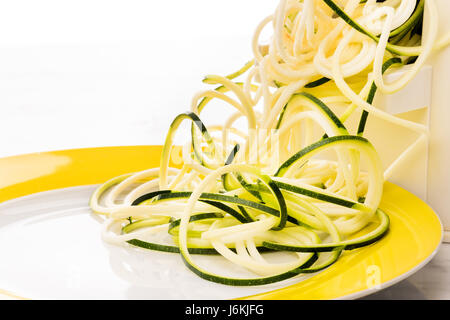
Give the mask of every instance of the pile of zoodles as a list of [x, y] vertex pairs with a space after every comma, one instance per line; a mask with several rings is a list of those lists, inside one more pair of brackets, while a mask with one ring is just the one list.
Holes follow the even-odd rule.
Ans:
[[[227, 76], [207, 75], [203, 82], [211, 88], [198, 93], [193, 97], [190, 111], [181, 114], [174, 119], [166, 136], [159, 167], [115, 177], [102, 185], [91, 196], [90, 205], [94, 213], [105, 216], [102, 238], [111, 243], [179, 254], [187, 267], [200, 277], [218, 283], [240, 286], [260, 285], [277, 282], [305, 273], [313, 273], [328, 267], [337, 261], [344, 251], [369, 245], [383, 238], [389, 231], [389, 216], [379, 208], [384, 182], [397, 167], [403, 164], [416, 146], [428, 136], [427, 127], [399, 118], [373, 106], [375, 94], [391, 94], [403, 89], [418, 72], [432, 52], [448, 45], [449, 37], [437, 39], [438, 15], [434, 0], [281, 0], [275, 11], [257, 26], [252, 42], [254, 57], [239, 70]], [[384, 168], [374, 147], [364, 136], [366, 124], [370, 116], [417, 132], [417, 141], [404, 151], [388, 168]], [[209, 270], [196, 261], [196, 255], [218, 255], [254, 276], [237, 277]], [[201, 121], [203, 110], [216, 102], [227, 103], [235, 111], [219, 125], [209, 125]], [[171, 155], [177, 130], [184, 121], [190, 122], [189, 140], [182, 146], [182, 166], [171, 167]], [[360, 119], [357, 130], [349, 131], [345, 122], [356, 113]], [[289, 259], [275, 262], [267, 258], [272, 252], [288, 252]], [[384, 73], [403, 69], [401, 77], [387, 84]], [[273, 33], [269, 43], [261, 44], [260, 36], [265, 28], [271, 28]], [[164, 235], [164, 241], [154, 241], [156, 235]]]

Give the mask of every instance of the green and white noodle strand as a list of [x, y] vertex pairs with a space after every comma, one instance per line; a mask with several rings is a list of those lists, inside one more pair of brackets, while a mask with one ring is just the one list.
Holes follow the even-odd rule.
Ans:
[[[389, 216], [379, 208], [385, 181], [417, 151], [418, 146], [427, 142], [428, 130], [426, 126], [397, 117], [377, 108], [372, 103], [377, 92], [392, 94], [404, 88], [417, 74], [431, 54], [450, 44], [450, 33], [437, 40], [438, 18], [435, 0], [388, 0], [381, 2], [374, 0], [280, 0], [275, 12], [263, 19], [256, 27], [251, 43], [253, 57], [238, 70], [225, 76], [207, 75], [202, 83], [213, 86], [194, 94], [189, 111], [176, 117], [169, 128], [163, 148], [159, 167], [115, 177], [98, 187], [89, 200], [92, 211], [104, 217], [102, 236], [105, 242], [179, 254], [189, 270], [207, 280], [227, 285], [244, 286], [263, 285], [322, 270], [336, 262], [344, 251], [368, 246], [382, 239], [389, 231]], [[417, 133], [419, 138], [405, 150], [385, 169], [375, 148], [364, 136], [367, 119], [372, 116]], [[225, 267], [223, 272], [212, 272], [198, 262], [196, 255], [216, 255], [253, 276], [231, 275]], [[201, 122], [203, 109], [214, 102], [229, 105], [233, 111], [218, 124], [211, 125]], [[192, 125], [179, 155], [174, 152], [175, 135], [185, 119]], [[402, 67], [402, 76], [389, 83], [385, 82], [384, 73]], [[358, 128], [354, 130], [347, 122], [356, 112], [361, 115]], [[261, 43], [261, 34], [268, 29], [272, 30], [272, 36], [267, 43]], [[274, 255], [284, 255], [283, 262], [271, 260]], [[423, 18], [427, 27], [420, 33]]]

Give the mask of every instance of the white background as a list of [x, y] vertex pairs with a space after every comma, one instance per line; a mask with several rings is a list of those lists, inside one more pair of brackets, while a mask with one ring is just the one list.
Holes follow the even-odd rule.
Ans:
[[24, 153], [71, 148], [120, 145], [162, 144], [167, 129], [174, 116], [189, 109], [191, 97], [198, 91], [207, 88], [200, 82], [204, 76], [211, 73], [224, 75], [234, 71], [253, 57], [250, 44], [253, 32], [259, 22], [275, 10], [278, 0], [194, 0], [190, 1], [84, 0], [21, 0], [7, 1], [1, 0], [0, 8], [0, 157]]

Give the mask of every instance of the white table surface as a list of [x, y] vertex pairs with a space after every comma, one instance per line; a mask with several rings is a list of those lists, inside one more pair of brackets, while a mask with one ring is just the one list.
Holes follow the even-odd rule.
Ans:
[[[215, 38], [211, 37], [181, 40], [176, 43], [170, 43], [170, 50], [160, 49], [169, 47], [167, 40], [122, 42], [110, 45], [78, 45], [6, 46], [0, 49], [0, 134], [1, 140], [0, 157], [26, 153], [73, 148], [122, 145], [161, 144], [171, 120], [176, 114], [189, 110], [191, 98], [196, 91], [206, 88], [201, 82], [203, 76], [210, 73], [227, 74], [246, 62], [251, 55], [247, 35], [230, 38], [223, 37]], [[450, 299], [450, 244], [443, 244], [434, 259], [423, 268], [407, 279], [365, 299]], [[220, 113], [213, 111], [209, 117], [220, 118]], [[177, 50], [184, 51], [185, 55], [179, 55]]]

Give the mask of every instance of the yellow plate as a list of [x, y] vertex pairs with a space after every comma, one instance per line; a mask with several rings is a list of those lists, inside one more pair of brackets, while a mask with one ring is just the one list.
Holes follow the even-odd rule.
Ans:
[[[388, 235], [378, 242], [367, 247], [346, 252], [333, 266], [314, 276], [298, 283], [279, 289], [244, 297], [251, 299], [320, 299], [357, 298], [389, 286], [405, 278], [421, 268], [434, 256], [441, 242], [443, 233], [440, 220], [428, 205], [412, 194], [387, 181], [384, 188], [384, 194], [380, 207], [390, 215], [391, 227]], [[69, 150], [22, 155], [0, 159], [0, 202], [44, 191], [77, 186], [98, 184], [118, 175], [158, 166], [161, 146], [130, 146], [126, 147], [109, 147]], [[15, 296], [21, 296], [21, 292], [15, 292]]]

